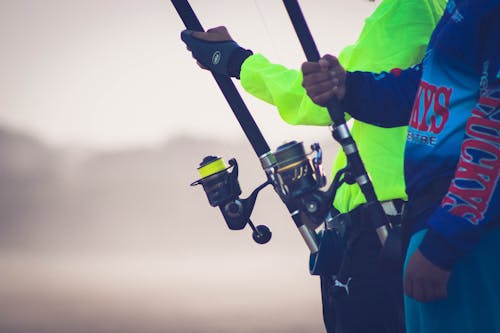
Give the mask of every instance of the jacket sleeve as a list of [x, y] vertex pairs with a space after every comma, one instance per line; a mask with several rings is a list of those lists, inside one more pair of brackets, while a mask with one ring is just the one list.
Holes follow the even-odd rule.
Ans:
[[[441, 16], [446, 4], [446, 0], [428, 0], [424, 1], [382, 1], [375, 10], [366, 20], [360, 35], [354, 44], [346, 47], [338, 55], [340, 63], [349, 71], [357, 70], [379, 72], [397, 67], [406, 68], [417, 63], [421, 60], [433, 28]], [[245, 90], [256, 97], [276, 106], [281, 116], [287, 123], [307, 125], [330, 125], [331, 121], [327, 110], [314, 104], [307, 95], [302, 85], [302, 75], [300, 71], [291, 70], [279, 65], [271, 64], [262, 54], [256, 54], [246, 59], [241, 68], [240, 76], [241, 84]], [[405, 103], [410, 105], [417, 90], [415, 81], [415, 87], [409, 88], [409, 92], [402, 90], [406, 96]], [[385, 108], [379, 109], [368, 104], [363, 106], [371, 109], [373, 113], [385, 113]], [[408, 120], [393, 119], [391, 125], [395, 124], [408, 125]], [[353, 99], [357, 99], [357, 95], [353, 95]], [[393, 40], [399, 40], [396, 45]], [[386, 105], [381, 99], [381, 104]], [[343, 108], [349, 112], [349, 108]]]
[[[383, 72], [378, 74], [358, 71], [352, 72], [348, 72], [346, 80], [346, 94], [342, 102], [344, 109], [354, 118], [363, 122], [382, 127], [389, 127], [408, 126], [413, 104], [420, 80], [422, 69], [422, 65], [416, 65], [404, 70], [395, 69], [390, 72]], [[384, 110], [384, 112], [374, 112], [374, 110]]]
[[465, 136], [461, 146], [461, 152], [454, 178], [440, 206], [433, 214], [428, 222], [429, 230], [420, 246], [420, 250], [426, 258], [442, 268], [450, 270], [461, 256], [473, 249], [480, 240], [483, 233], [493, 226], [500, 226], [500, 186], [498, 185], [500, 169], [500, 46], [497, 35], [500, 28], [500, 18], [497, 14], [497, 19], [489, 21], [496, 22], [495, 28], [490, 29], [490, 38], [485, 40], [486, 49], [480, 60], [483, 68], [483, 72], [479, 88], [479, 97], [466, 124]]
[[293, 125], [327, 125], [331, 124], [331, 120], [326, 109], [315, 104], [307, 95], [305, 90], [302, 86], [302, 75], [300, 71], [292, 70], [280, 65], [270, 63], [262, 54], [255, 54], [246, 59], [242, 66], [240, 74], [240, 80], [242, 85], [245, 90], [254, 96], [266, 102], [276, 106], [282, 119], [286, 122]]

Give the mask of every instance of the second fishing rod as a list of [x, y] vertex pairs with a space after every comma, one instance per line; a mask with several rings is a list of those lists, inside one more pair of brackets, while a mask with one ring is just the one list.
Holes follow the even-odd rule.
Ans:
[[[346, 122], [344, 112], [339, 102], [336, 98], [332, 98], [329, 102], [327, 108], [329, 114], [332, 121], [331, 130], [332, 136], [341, 146], [347, 158], [347, 167], [343, 170], [344, 178], [350, 182], [356, 182], [359, 186], [367, 202], [365, 208], [370, 216], [379, 239], [382, 246], [386, 245], [389, 238], [391, 244], [386, 246], [398, 248], [396, 237], [390, 231], [390, 224], [381, 204], [376, 195], [374, 187], [366, 170], [355, 141], [352, 136]], [[286, 9], [301, 45], [308, 61], [317, 62], [320, 60], [320, 55], [316, 45], [297, 0], [283, 0]]]

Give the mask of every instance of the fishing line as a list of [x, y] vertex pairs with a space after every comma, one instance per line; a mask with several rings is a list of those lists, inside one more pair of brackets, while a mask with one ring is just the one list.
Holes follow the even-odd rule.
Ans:
[[271, 30], [261, 7], [258, 3], [258, 0], [253, 0], [253, 2], [256, 8], [259, 15], [260, 19], [263, 24], [265, 32], [270, 42], [271, 48], [274, 54], [274, 56], [279, 62], [283, 62], [281, 57], [280, 56], [280, 51], [279, 53], [275, 45], [279, 45], [279, 44], [273, 37]]

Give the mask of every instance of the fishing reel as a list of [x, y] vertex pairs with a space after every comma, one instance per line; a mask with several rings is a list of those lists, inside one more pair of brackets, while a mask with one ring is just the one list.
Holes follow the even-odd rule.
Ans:
[[198, 170], [202, 178], [192, 183], [191, 186], [202, 185], [209, 202], [212, 207], [219, 207], [227, 225], [232, 230], [241, 230], [248, 224], [253, 231], [252, 237], [256, 243], [263, 244], [267, 243], [271, 238], [272, 234], [268, 227], [264, 225], [255, 226], [250, 219], [256, 200], [258, 192], [270, 183], [266, 182], [253, 191], [251, 195], [245, 199], [240, 198], [241, 190], [238, 180], [238, 164], [234, 158], [228, 161], [230, 167], [226, 167], [222, 159], [214, 156], [206, 156], [199, 165]]
[[310, 230], [301, 222], [297, 214], [302, 213], [316, 226], [324, 221], [331, 208], [335, 188], [334, 183], [326, 192], [319, 189], [326, 185], [326, 179], [322, 167], [322, 152], [318, 143], [311, 145], [312, 152], [307, 155], [302, 142], [290, 141], [278, 147], [274, 153], [270, 153], [262, 157], [261, 161], [268, 176], [268, 180], [256, 188], [248, 198], [239, 198], [242, 192], [238, 180], [238, 164], [234, 158], [228, 161], [230, 167], [226, 167], [220, 156], [206, 156], [197, 168], [201, 178], [190, 185], [202, 185], [211, 206], [219, 208], [230, 230], [241, 230], [248, 224], [253, 231], [253, 239], [260, 244], [265, 244], [271, 239], [271, 233], [268, 227], [264, 225], [255, 226], [250, 219], [258, 193], [268, 185], [272, 185], [282, 200], [289, 208], [294, 207], [291, 212], [295, 222], [305, 240], [312, 252], [317, 251], [317, 246], [314, 232]]
[[[275, 189], [278, 193], [284, 202], [288, 202], [293, 201], [300, 211], [306, 215], [310, 221], [317, 225], [321, 224], [330, 210], [334, 195], [334, 186], [331, 186], [328, 190], [324, 192], [320, 190], [327, 182], [322, 166], [322, 151], [319, 144], [315, 143], [311, 145], [312, 152], [306, 155], [306, 153], [302, 142], [291, 141], [278, 147], [274, 155], [276, 160], [274, 181]], [[307, 155], [315, 154], [312, 158]]]

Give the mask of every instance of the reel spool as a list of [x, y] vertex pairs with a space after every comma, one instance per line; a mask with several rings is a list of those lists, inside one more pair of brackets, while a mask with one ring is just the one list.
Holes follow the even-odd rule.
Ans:
[[[233, 159], [229, 161], [230, 166], [226, 167], [223, 160], [219, 157], [213, 156], [206, 156], [202, 161], [197, 169], [201, 177], [200, 179], [192, 183], [191, 186], [202, 185], [211, 206], [214, 207], [222, 205], [237, 199], [241, 193], [242, 193], [237, 179], [238, 175], [238, 170], [236, 161]], [[244, 225], [240, 227], [234, 226], [234, 228], [230, 227], [231, 230], [244, 228]], [[229, 170], [234, 167], [236, 168], [230, 174]]]
[[[306, 214], [314, 223], [318, 225], [323, 221], [331, 206], [333, 199], [331, 190], [324, 192], [318, 190], [326, 184], [326, 178], [322, 169], [322, 151], [318, 143], [311, 145], [312, 152], [307, 155], [302, 142], [291, 141], [278, 147], [274, 155], [276, 159], [276, 187], [278, 192], [284, 201], [293, 200], [296, 202], [300, 210]], [[308, 155], [315, 153], [317, 154], [311, 159]]]
[[274, 155], [276, 159], [276, 168], [278, 184], [277, 184], [281, 194], [286, 198], [296, 198], [317, 188], [317, 183], [313, 176], [314, 176], [314, 171], [310, 161], [305, 152], [302, 142], [291, 141], [278, 147]]

